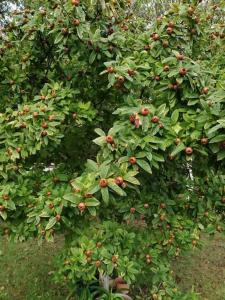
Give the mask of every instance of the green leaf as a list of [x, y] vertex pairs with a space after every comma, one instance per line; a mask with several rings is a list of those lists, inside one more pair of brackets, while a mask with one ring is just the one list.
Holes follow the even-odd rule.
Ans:
[[177, 145], [173, 151], [172, 150], [171, 156], [173, 156], [177, 155], [177, 154], [185, 149], [185, 145], [182, 143], [181, 143]]
[[94, 194], [100, 190], [100, 188], [99, 184], [98, 184], [94, 186], [87, 192], [90, 194]]
[[101, 203], [95, 198], [88, 198], [90, 199], [86, 199], [85, 202], [85, 203], [88, 207], [92, 206], [95, 207], [93, 206], [97, 206]]
[[105, 138], [106, 137], [102, 136], [100, 137], [99, 137], [93, 140], [94, 143], [100, 146], [102, 146], [105, 142], [106, 144], [105, 139]]
[[98, 171], [98, 164], [94, 161], [90, 159], [88, 159], [86, 165], [87, 169], [91, 171], [96, 172]]
[[64, 199], [72, 203], [77, 204], [78, 202], [77, 196], [74, 195], [76, 194], [70, 193], [65, 195], [64, 194], [63, 199]]
[[101, 178], [107, 178], [110, 167], [110, 165], [108, 165], [102, 164], [99, 169]]
[[152, 170], [150, 166], [147, 162], [143, 160], [137, 159], [137, 163], [142, 169], [151, 174], [152, 174]]
[[109, 202], [109, 192], [107, 187], [103, 188], [101, 188], [101, 192], [103, 200], [107, 205]]
[[7, 212], [5, 211], [0, 211], [0, 215], [4, 221], [7, 219]]
[[225, 134], [221, 134], [223, 135], [218, 135], [215, 137], [211, 139], [209, 143], [214, 143], [221, 142], [225, 140]]
[[96, 128], [95, 131], [99, 136], [104, 136], [105, 137], [106, 136], [104, 131], [100, 128]]
[[129, 175], [125, 175], [124, 177], [124, 181], [128, 182], [135, 185], [140, 185], [140, 184], [139, 180], [134, 177]]
[[55, 225], [57, 221], [55, 217], [54, 217], [50, 218], [50, 219], [47, 225], [46, 226], [45, 231], [46, 229], [46, 231], [50, 229]]
[[59, 33], [58, 34], [55, 39], [54, 44], [56, 44], [60, 43], [63, 39], [64, 37], [61, 32]]
[[178, 120], [179, 116], [179, 110], [177, 109], [175, 110], [174, 110], [171, 116], [171, 118], [172, 124], [176, 124]]
[[108, 186], [119, 195], [121, 196], [125, 196], [127, 194], [123, 191], [124, 190], [120, 188], [117, 184], [110, 182]]
[[90, 56], [89, 59], [89, 63], [92, 64], [96, 58], [97, 54], [95, 51], [92, 51]]
[[219, 161], [224, 159], [225, 157], [225, 150], [220, 152], [219, 152], [217, 156], [217, 160]]

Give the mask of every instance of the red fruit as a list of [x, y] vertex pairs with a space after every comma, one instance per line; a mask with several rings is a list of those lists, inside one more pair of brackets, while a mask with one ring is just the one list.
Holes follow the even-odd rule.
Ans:
[[73, 22], [74, 27], [75, 26], [79, 26], [80, 24], [80, 20], [78, 19], [74, 19]]
[[107, 136], [106, 137], [106, 142], [110, 144], [113, 144], [114, 142], [113, 137], [109, 135]]
[[192, 15], [194, 12], [194, 8], [191, 6], [189, 6], [187, 11], [189, 15]]
[[155, 76], [155, 80], [158, 81], [160, 81], [161, 77], [160, 79], [160, 76], [156, 75], [158, 76]]
[[117, 258], [114, 254], [111, 259], [112, 263], [117, 263]]
[[172, 27], [168, 27], [167, 30], [166, 30], [169, 35], [171, 35], [173, 32], [173, 28]]
[[104, 179], [100, 179], [99, 183], [100, 187], [104, 188], [108, 186], [108, 180], [103, 178]]
[[209, 88], [208, 87], [204, 87], [202, 91], [203, 94], [208, 94], [209, 90]]
[[179, 54], [176, 55], [176, 59], [179, 60], [183, 60], [184, 59], [184, 55], [179, 53]]
[[174, 23], [173, 21], [170, 21], [167, 26], [170, 27], [172, 27], [173, 28], [175, 24]]
[[42, 131], [41, 134], [42, 137], [47, 136], [48, 132], [47, 134], [47, 131]]
[[68, 34], [68, 28], [62, 28], [61, 31], [62, 34], [64, 35]]
[[40, 96], [40, 100], [42, 100], [42, 101], [46, 99], [46, 96], [42, 95]]
[[23, 109], [24, 113], [28, 113], [30, 110], [31, 109], [27, 106], [23, 106], [25, 107]]
[[145, 209], [148, 209], [149, 208], [149, 204], [147, 203], [145, 203], [144, 206]]
[[208, 143], [208, 138], [204, 137], [203, 138], [202, 137], [200, 141], [202, 145], [207, 145]]
[[179, 74], [182, 76], [185, 76], [187, 73], [187, 69], [186, 68], [182, 68], [179, 70]]
[[135, 157], [131, 157], [130, 156], [129, 161], [132, 165], [136, 164], [136, 158]]
[[114, 71], [114, 70], [113, 66], [109, 66], [108, 68], [107, 66], [107, 72], [109, 73], [113, 73]]
[[5, 210], [5, 206], [1, 205], [0, 206], [0, 211], [4, 211]]
[[171, 69], [170, 68], [167, 64], [166, 67], [165, 65], [163, 69], [166, 73], [167, 72]]
[[46, 122], [42, 122], [41, 126], [43, 129], [47, 129], [48, 128], [48, 124]]
[[19, 128], [23, 129], [27, 127], [26, 122], [25, 124], [24, 122], [20, 124], [19, 127]]
[[84, 197], [89, 199], [92, 198], [93, 198], [93, 194], [89, 193], [86, 193], [84, 196]]
[[115, 285], [120, 284], [125, 284], [126, 283], [124, 279], [120, 277], [116, 277], [118, 278], [115, 278], [114, 283], [115, 281]]
[[77, 205], [79, 206], [77, 206], [80, 211], [84, 211], [86, 208], [86, 204], [82, 202]]
[[102, 244], [101, 242], [97, 242], [96, 245], [97, 248], [99, 248], [103, 245]]
[[32, 116], [33, 114], [33, 118], [39, 117], [38, 116], [38, 112], [33, 112]]
[[50, 115], [48, 118], [49, 121], [51, 122], [55, 120], [55, 115]]
[[123, 76], [119, 76], [118, 78], [117, 76], [117, 81], [120, 83], [124, 83], [125, 79]]
[[58, 223], [61, 219], [61, 215], [57, 214], [55, 218]]
[[143, 108], [141, 111], [141, 113], [143, 116], [147, 116], [150, 112], [151, 111], [147, 108]]
[[160, 38], [160, 37], [157, 33], [153, 33], [152, 35], [152, 39], [155, 41], [159, 40]]
[[92, 251], [91, 250], [87, 250], [85, 253], [85, 255], [89, 257], [92, 256]]
[[54, 207], [54, 205], [55, 204], [51, 203], [47, 206], [51, 209], [55, 208]]
[[222, 197], [221, 201], [224, 205], [225, 203], [225, 197]]
[[131, 69], [127, 69], [129, 70], [127, 71], [129, 76], [131, 76], [131, 77], [135, 75], [135, 71]]
[[78, 6], [80, 2], [79, 0], [71, 0], [71, 4], [75, 6]]
[[130, 213], [133, 214], [134, 214], [136, 210], [133, 206], [131, 209], [130, 207]]
[[119, 186], [123, 185], [124, 181], [122, 177], [120, 176], [118, 176], [117, 178], [116, 176], [115, 183]]
[[160, 119], [158, 116], [153, 116], [151, 120], [152, 123], [158, 123]]
[[151, 49], [151, 45], [145, 45], [144, 47], [144, 51], [145, 49], [146, 51]]
[[48, 191], [47, 194], [47, 196], [51, 196], [52, 192], [51, 194], [51, 191]]
[[187, 155], [191, 155], [193, 153], [193, 149], [191, 147], [187, 147], [185, 148], [185, 152]]
[[101, 266], [101, 261], [97, 260], [95, 263], [95, 266], [98, 268], [102, 267]]
[[135, 123], [135, 115], [133, 114], [129, 116], [130, 123], [133, 124]]
[[162, 123], [157, 126], [161, 129], [164, 128], [164, 125]]

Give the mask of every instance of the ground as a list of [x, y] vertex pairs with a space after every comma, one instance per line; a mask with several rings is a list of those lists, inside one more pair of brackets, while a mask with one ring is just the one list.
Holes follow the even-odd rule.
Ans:
[[[68, 292], [63, 284], [61, 286], [52, 282], [52, 275], [55, 269], [54, 260], [56, 255], [59, 251], [63, 244], [63, 239], [59, 236], [54, 244], [50, 243], [39, 246], [35, 241], [30, 241], [25, 243], [15, 244], [4, 239], [0, 239], [0, 300], [40, 300], [65, 300]], [[186, 253], [181, 257], [176, 260], [173, 264], [174, 276], [180, 287], [183, 291], [194, 289], [199, 295], [199, 300], [225, 300], [225, 237], [217, 236], [213, 238], [205, 237], [202, 249], [195, 249], [191, 252]]]

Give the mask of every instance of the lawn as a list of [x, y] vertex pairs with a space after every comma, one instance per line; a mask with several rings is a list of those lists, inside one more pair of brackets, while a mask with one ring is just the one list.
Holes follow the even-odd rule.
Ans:
[[[39, 247], [36, 242], [32, 241], [20, 244], [15, 244], [2, 239], [0, 246], [0, 300], [39, 300], [65, 300], [68, 291], [64, 285], [57, 285], [52, 282], [52, 275], [55, 269], [54, 262], [55, 256], [59, 251], [63, 245], [63, 239], [58, 237], [55, 243], [44, 244]], [[225, 300], [225, 237], [217, 236], [213, 238], [205, 237], [203, 246], [201, 250], [195, 249], [179, 258], [173, 263], [174, 276], [181, 289], [186, 290], [194, 289], [199, 295], [199, 300]]]

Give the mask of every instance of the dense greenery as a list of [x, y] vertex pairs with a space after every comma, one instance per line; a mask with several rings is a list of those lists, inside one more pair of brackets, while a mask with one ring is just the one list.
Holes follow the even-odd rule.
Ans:
[[181, 295], [170, 276], [170, 259], [185, 249], [198, 246], [202, 229], [211, 233], [224, 230], [223, 216], [225, 201], [225, 175], [223, 170], [225, 157], [224, 56], [224, 3], [208, 7], [206, 15], [204, 3], [196, 0], [174, 4], [164, 17], [158, 17], [152, 25], [130, 2], [108, 2], [50, 1], [38, 0], [22, 10], [14, 12], [12, 20], [2, 29], [0, 51], [0, 77], [1, 93], [0, 136], [1, 184], [0, 215], [3, 221], [2, 233], [21, 240], [34, 237], [51, 241], [58, 232], [64, 233], [66, 238], [66, 248], [59, 260], [58, 281], [66, 280], [79, 299], [111, 299], [119, 294], [99, 296], [101, 283], [107, 290], [117, 291], [122, 287], [129, 290], [134, 299], [190, 299], [190, 295]]

